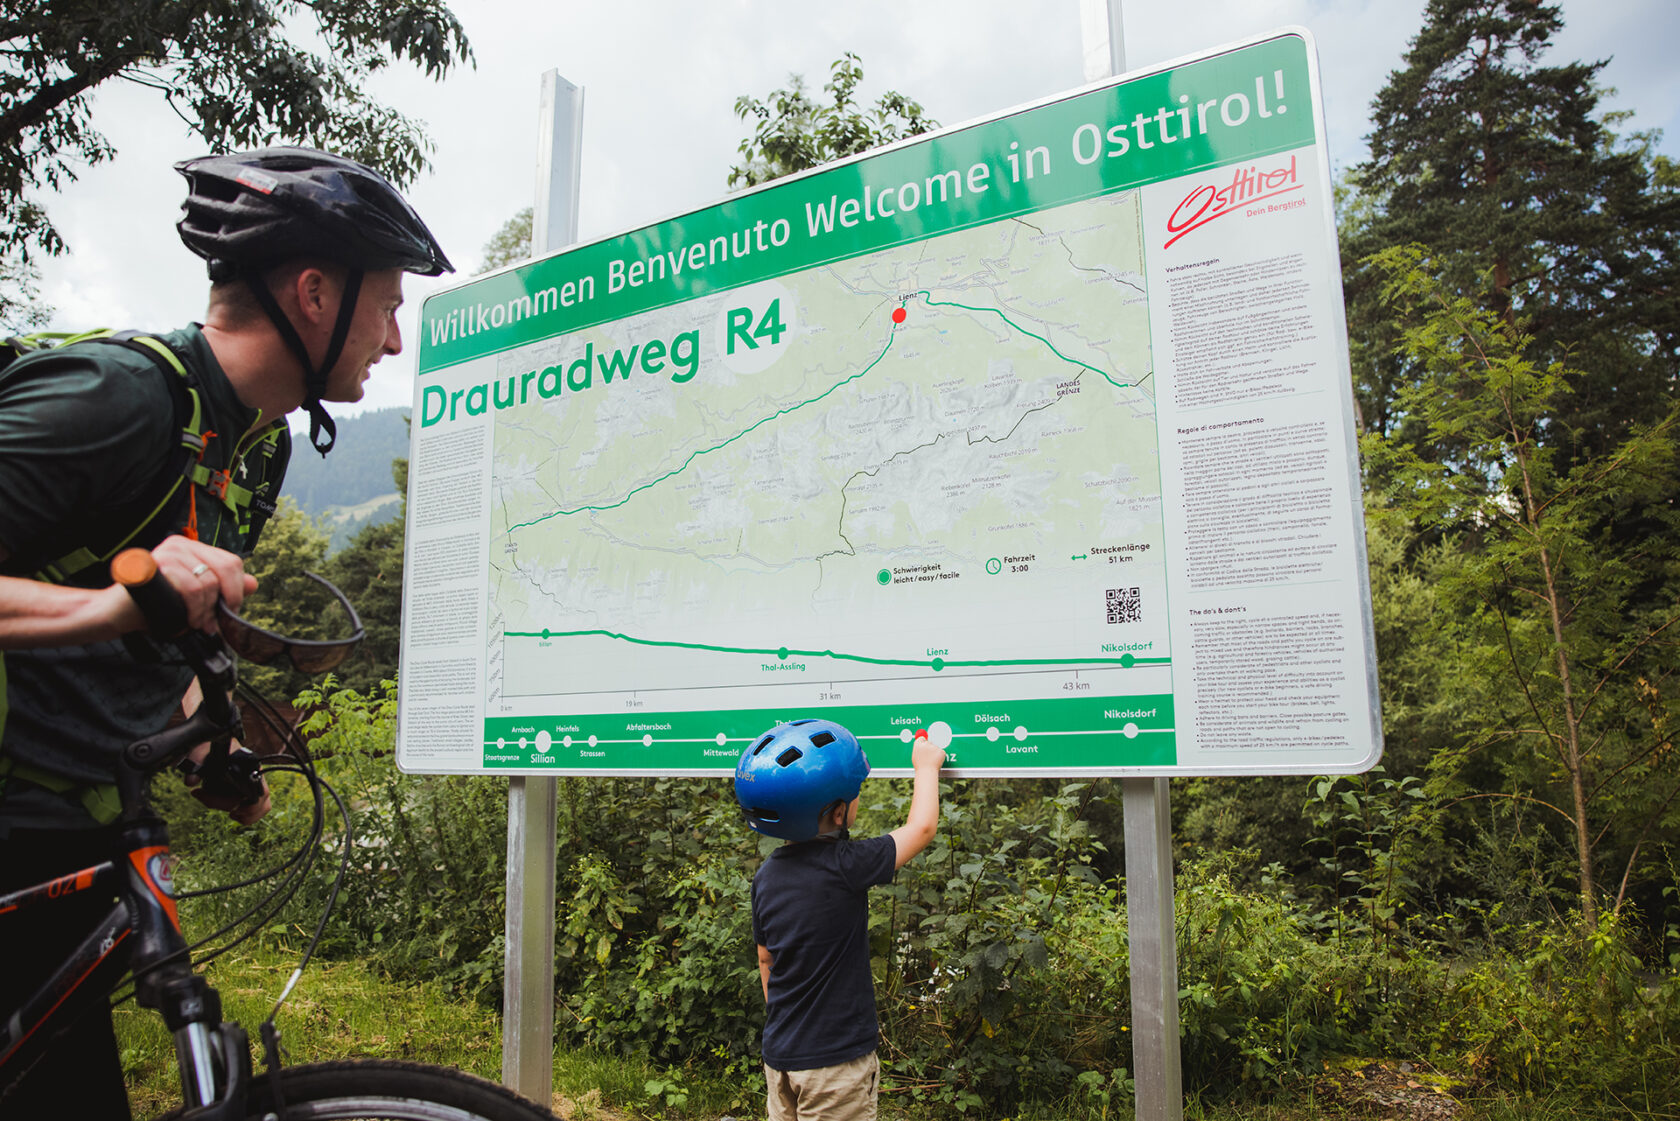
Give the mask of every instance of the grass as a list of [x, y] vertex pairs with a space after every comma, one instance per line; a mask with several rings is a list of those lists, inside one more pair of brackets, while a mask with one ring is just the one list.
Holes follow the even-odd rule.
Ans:
[[[356, 1058], [402, 1059], [455, 1067], [498, 1082], [501, 1060], [500, 1019], [492, 1010], [429, 985], [399, 983], [357, 962], [314, 962], [278, 1017], [287, 1063]], [[763, 1087], [756, 1071], [723, 1066], [664, 1071], [639, 1057], [557, 1050], [552, 1109], [574, 1121], [716, 1121], [727, 1114], [745, 1121], [763, 1116]], [[1186, 1102], [1186, 1121], [1326, 1121], [1351, 1117], [1450, 1118], [1454, 1121], [1566, 1121], [1590, 1116], [1680, 1121], [1680, 1104], [1668, 1112], [1634, 1113], [1606, 1102], [1602, 1112], [1586, 1114], [1579, 1101], [1491, 1094], [1459, 1098], [1451, 1114], [1431, 1111], [1447, 1102], [1423, 1103], [1420, 1112], [1390, 1110], [1325, 1094], [1326, 1082], [1291, 1088], [1268, 1100], [1204, 1101], [1193, 1093]], [[179, 1103], [173, 1047], [159, 1017], [128, 1002], [116, 1010], [117, 1033], [136, 1117], [153, 1117]], [[296, 964], [294, 953], [265, 946], [245, 946], [209, 965], [206, 975], [222, 994], [225, 1017], [243, 1024], [254, 1038], [254, 1062], [262, 1068], [257, 1030]], [[1005, 1121], [1120, 1121], [1133, 1116], [1129, 1101], [1103, 1106], [1071, 1093], [1068, 1099], [1018, 1112]], [[882, 1121], [927, 1121], [952, 1115], [890, 1092], [881, 1099]], [[1367, 1064], [1366, 1071], [1392, 1073], [1393, 1064]]]
[[[398, 1059], [455, 1067], [495, 1082], [501, 1078], [501, 1028], [499, 1015], [474, 1002], [448, 995], [435, 986], [402, 984], [355, 962], [323, 962], [317, 959], [288, 999], [277, 1020], [286, 1063], [365, 1058]], [[717, 1118], [732, 1109], [751, 1116], [738, 1084], [722, 1078], [711, 1084], [690, 1085], [681, 1072], [666, 1072], [641, 1059], [557, 1049], [554, 1072], [555, 1112], [578, 1121], [633, 1121], [666, 1115], [664, 1107], [674, 1094], [687, 1097], [685, 1110], [672, 1116]], [[153, 1117], [179, 1105], [178, 1077], [172, 1041], [157, 1014], [127, 1001], [113, 1014], [134, 1116]], [[242, 1024], [253, 1039], [253, 1063], [260, 1074], [263, 1065], [257, 1031], [297, 963], [294, 952], [249, 944], [209, 964], [204, 974], [222, 996], [224, 1018]], [[671, 1087], [653, 1099], [646, 1089], [654, 1080]]]
[[[403, 1059], [457, 1067], [491, 1079], [498, 1078], [501, 1056], [499, 1017], [471, 1003], [451, 1000], [425, 988], [395, 985], [354, 963], [313, 963], [277, 1019], [287, 1062], [350, 1058]], [[179, 1102], [173, 1045], [159, 1017], [129, 1001], [117, 1009], [115, 1016], [119, 1044], [136, 1116], [151, 1116]], [[253, 1038], [255, 1061], [261, 1065], [257, 1026], [266, 1018], [297, 961], [294, 955], [247, 945], [210, 964], [205, 975], [223, 996], [223, 1017], [242, 1024]]]

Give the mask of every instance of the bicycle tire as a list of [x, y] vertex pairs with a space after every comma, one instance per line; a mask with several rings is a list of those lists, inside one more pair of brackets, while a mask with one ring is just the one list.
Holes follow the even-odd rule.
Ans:
[[[519, 1121], [556, 1121], [553, 1113], [503, 1087], [451, 1068], [391, 1060], [369, 1060], [318, 1063], [282, 1068], [281, 1076], [287, 1121]], [[274, 1116], [271, 1081], [266, 1074], [253, 1078], [246, 1109], [247, 1121], [263, 1121]], [[181, 1117], [179, 1109], [158, 1121]]]

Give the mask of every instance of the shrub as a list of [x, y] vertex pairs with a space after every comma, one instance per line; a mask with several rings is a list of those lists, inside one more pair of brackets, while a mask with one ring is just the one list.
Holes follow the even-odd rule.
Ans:
[[[1658, 975], [1639, 971], [1654, 956], [1625, 912], [1586, 934], [1565, 922], [1500, 926], [1500, 907], [1463, 899], [1450, 911], [1423, 907], [1405, 861], [1420, 846], [1410, 824], [1417, 784], [1376, 774], [1357, 780], [1315, 780], [1306, 807], [1337, 892], [1311, 887], [1303, 900], [1282, 870], [1240, 850], [1181, 862], [1175, 896], [1184, 1086], [1199, 1096], [1262, 1092], [1317, 1074], [1334, 1053], [1396, 1056], [1464, 1067], [1496, 1089], [1619, 1101], [1651, 1110], [1680, 1099], [1680, 953]], [[1118, 823], [1107, 782], [953, 782], [935, 844], [874, 895], [869, 928], [887, 1084], [899, 1097], [959, 1115], [1120, 1106], [1132, 1091], [1129, 959], [1122, 879], [1111, 874]], [[742, 826], [727, 780], [560, 779], [556, 968], [559, 1036], [570, 1045], [642, 1058], [660, 1071], [660, 1099], [722, 1071], [742, 1087], [755, 1084], [763, 1009], [750, 930], [750, 878], [771, 844]], [[334, 691], [321, 695], [315, 746], [323, 772], [355, 810], [359, 844], [322, 952], [364, 958], [403, 978], [436, 981], [498, 1007], [503, 959], [506, 782], [492, 778], [402, 776], [391, 764], [394, 698]], [[185, 885], [227, 882], [279, 861], [248, 832], [173, 797]], [[329, 859], [303, 881], [288, 909], [264, 923], [268, 939], [292, 940], [310, 929], [337, 870]], [[870, 836], [899, 824], [910, 796], [907, 779], [870, 782], [858, 832]], [[314, 810], [306, 793], [281, 780], [269, 833], [300, 834]], [[219, 925], [248, 904], [235, 897], [189, 909], [196, 926]]]

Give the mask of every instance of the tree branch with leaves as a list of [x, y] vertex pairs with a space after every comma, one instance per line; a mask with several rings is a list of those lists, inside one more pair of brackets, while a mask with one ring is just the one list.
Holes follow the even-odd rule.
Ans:
[[116, 150], [94, 125], [91, 93], [114, 79], [159, 91], [172, 110], [215, 152], [292, 141], [325, 148], [373, 166], [404, 187], [426, 166], [431, 146], [420, 123], [375, 100], [366, 92], [370, 77], [393, 63], [413, 65], [435, 80], [472, 57], [463, 26], [442, 0], [12, 0], [0, 0], [0, 323], [37, 321], [35, 273], [37, 259], [68, 250], [39, 196], [58, 191], [85, 168], [112, 159]]
[[888, 91], [869, 109], [857, 102], [857, 89], [864, 76], [860, 58], [849, 51], [832, 64], [830, 80], [823, 87], [831, 102], [824, 104], [812, 99], [800, 74], [790, 75], [788, 88], [773, 92], [763, 101], [744, 95], [736, 100], [734, 111], [742, 120], [754, 122], [754, 134], [738, 146], [744, 162], [731, 168], [728, 183], [731, 188], [757, 185], [938, 128], [919, 103], [895, 91]]

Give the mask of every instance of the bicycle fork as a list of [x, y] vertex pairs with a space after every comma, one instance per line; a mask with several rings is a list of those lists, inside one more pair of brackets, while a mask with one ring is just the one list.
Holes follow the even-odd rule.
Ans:
[[223, 1022], [219, 993], [191, 969], [187, 945], [180, 929], [173, 884], [173, 864], [166, 828], [157, 818], [142, 818], [125, 824], [122, 834], [127, 855], [125, 892], [135, 936], [131, 959], [137, 1003], [160, 1013], [173, 1037], [185, 1107], [180, 1121], [218, 1121], [244, 1117], [244, 1101], [251, 1077], [248, 1037], [240, 1026]]

